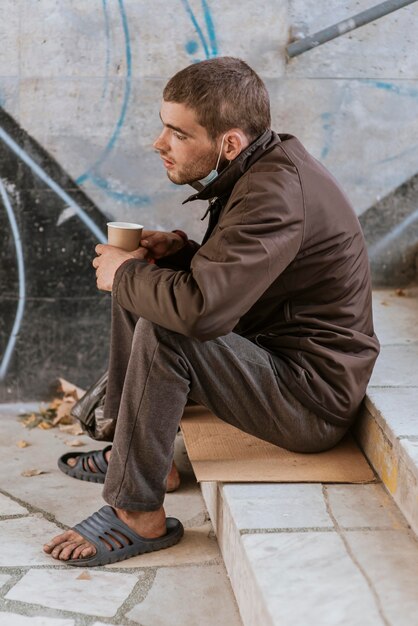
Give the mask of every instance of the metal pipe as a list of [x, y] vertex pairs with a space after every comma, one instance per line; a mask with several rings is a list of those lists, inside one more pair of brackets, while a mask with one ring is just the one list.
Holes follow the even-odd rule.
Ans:
[[294, 42], [287, 46], [286, 50], [289, 58], [295, 57], [318, 46], [366, 24], [382, 17], [390, 13], [413, 3], [418, 0], [387, 0], [356, 15], [324, 29], [314, 34]]

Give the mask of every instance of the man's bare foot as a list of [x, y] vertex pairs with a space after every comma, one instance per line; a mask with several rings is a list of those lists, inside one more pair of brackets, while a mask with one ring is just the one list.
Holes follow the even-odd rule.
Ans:
[[167, 478], [167, 482], [166, 491], [168, 492], [172, 492], [178, 489], [180, 485], [180, 476], [174, 461], [173, 462], [172, 467], [169, 474]]
[[[74, 458], [70, 458], [67, 460], [67, 464], [71, 467], [75, 466], [77, 462], [77, 458], [75, 456]], [[90, 469], [93, 473], [97, 472], [97, 469], [93, 463], [89, 458], [88, 460], [88, 464]], [[111, 450], [108, 450], [105, 454], [105, 458], [107, 462], [108, 464], [110, 459], [111, 454]]]
[[[55, 559], [65, 561], [70, 559], [87, 558], [96, 554], [96, 549], [94, 545], [89, 542], [77, 532], [73, 530], [69, 530], [55, 537], [48, 543], [43, 546], [44, 552], [51, 555]], [[146, 538], [156, 538], [166, 534], [166, 518], [164, 508], [162, 507], [156, 511], [145, 512], [131, 511], [127, 511], [119, 509], [114, 510], [119, 519], [125, 523], [128, 527], [139, 535]], [[106, 542], [102, 540], [110, 551], [111, 546]]]
[[[167, 478], [167, 492], [172, 492], [178, 489], [180, 485], [180, 476], [176, 466], [173, 461], [172, 467], [169, 474]], [[68, 458], [67, 463], [70, 467], [74, 467], [77, 462], [77, 458]], [[97, 472], [97, 469], [92, 461], [88, 458], [88, 464], [90, 469], [93, 473]], [[111, 454], [111, 450], [108, 450], [105, 454], [105, 458], [108, 464], [110, 459]]]

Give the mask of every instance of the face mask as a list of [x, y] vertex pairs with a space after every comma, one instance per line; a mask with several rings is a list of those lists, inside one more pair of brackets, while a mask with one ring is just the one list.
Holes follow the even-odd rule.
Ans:
[[207, 186], [210, 183], [218, 176], [218, 167], [219, 165], [222, 152], [224, 141], [226, 135], [225, 133], [222, 139], [221, 146], [216, 165], [215, 169], [211, 170], [211, 171], [207, 176], [202, 179], [198, 181], [203, 187]]

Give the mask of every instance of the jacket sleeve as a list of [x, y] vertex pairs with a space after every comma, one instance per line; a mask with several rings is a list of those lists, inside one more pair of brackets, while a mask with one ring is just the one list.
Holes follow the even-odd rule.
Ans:
[[247, 312], [269, 286], [294, 258], [301, 244], [303, 228], [303, 209], [299, 185], [293, 186], [297, 193], [283, 193], [282, 185], [277, 183], [277, 172], [270, 176], [263, 171], [263, 176], [247, 173], [239, 180], [214, 232], [208, 241], [196, 251], [191, 262], [190, 271], [177, 271], [148, 264], [134, 259], [126, 261], [117, 271], [112, 292], [121, 306], [149, 320], [173, 331], [205, 341], [231, 332], [243, 314]]
[[198, 243], [192, 240], [188, 240], [186, 244], [177, 252], [171, 255], [162, 258], [156, 261], [156, 266], [164, 268], [168, 268], [176, 270], [190, 270], [190, 265], [194, 255], [200, 246]]

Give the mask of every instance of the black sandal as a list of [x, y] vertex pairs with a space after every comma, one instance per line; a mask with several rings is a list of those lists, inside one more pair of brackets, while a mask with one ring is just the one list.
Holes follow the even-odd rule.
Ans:
[[129, 528], [123, 521], [119, 519], [111, 506], [104, 506], [98, 511], [72, 528], [96, 547], [96, 554], [88, 558], [72, 559], [63, 562], [73, 566], [84, 567], [101, 566], [127, 559], [142, 554], [170, 547], [179, 542], [184, 533], [184, 527], [177, 518], [166, 518], [166, 534], [157, 538], [146, 538], [142, 537]]
[[[97, 483], [104, 483], [108, 465], [105, 455], [113, 446], [109, 445], [101, 450], [90, 451], [85, 453], [77, 452], [70, 452], [63, 455], [58, 459], [58, 465], [59, 469], [69, 476], [82, 480]], [[75, 465], [69, 466], [67, 461], [71, 458], [77, 459]], [[90, 463], [95, 468], [95, 472], [91, 470]]]

